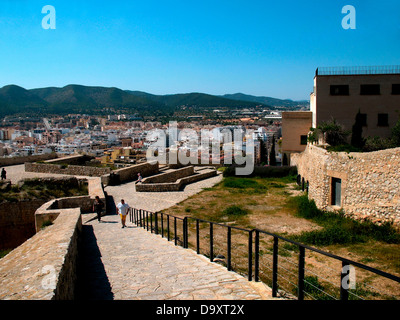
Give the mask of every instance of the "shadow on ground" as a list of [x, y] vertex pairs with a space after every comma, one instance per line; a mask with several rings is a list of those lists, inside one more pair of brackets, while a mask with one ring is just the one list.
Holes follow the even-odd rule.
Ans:
[[87, 225], [82, 225], [82, 240], [80, 244], [80, 248], [77, 291], [76, 296], [77, 300], [113, 300], [114, 296], [103, 264], [101, 260], [101, 253], [98, 247], [96, 238], [94, 233], [93, 226]]

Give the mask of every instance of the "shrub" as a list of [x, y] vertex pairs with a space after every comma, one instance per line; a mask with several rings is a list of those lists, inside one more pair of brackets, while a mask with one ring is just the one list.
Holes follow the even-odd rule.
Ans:
[[322, 122], [317, 128], [324, 136], [325, 140], [325, 142], [332, 146], [336, 146], [347, 143], [347, 139], [350, 133], [351, 132], [344, 131], [342, 126], [334, 119], [330, 121], [326, 122]]
[[395, 145], [393, 144], [391, 139], [387, 139], [376, 136], [374, 137], [368, 137], [363, 148], [363, 151], [368, 152], [370, 152], [382, 150], [394, 147]]

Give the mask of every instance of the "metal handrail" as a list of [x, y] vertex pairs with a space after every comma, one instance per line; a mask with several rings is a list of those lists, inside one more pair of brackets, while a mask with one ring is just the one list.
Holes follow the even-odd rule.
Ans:
[[[167, 216], [167, 226], [168, 242], [170, 239], [170, 219], [172, 218], [174, 222], [174, 237], [175, 245], [177, 245], [177, 220], [182, 221], [183, 235], [183, 239], [182, 244], [184, 248], [189, 248], [188, 219], [196, 221], [196, 250], [199, 255], [200, 253], [199, 223], [209, 223], [209, 231], [210, 241], [209, 245], [210, 261], [214, 262], [214, 226], [219, 226], [227, 228], [227, 269], [232, 271], [232, 256], [231, 252], [232, 248], [232, 230], [236, 230], [248, 233], [248, 247], [247, 251], [248, 267], [248, 280], [253, 281], [253, 266], [254, 268], [254, 281], [260, 281], [259, 275], [260, 257], [260, 234], [264, 234], [273, 237], [272, 270], [272, 293], [273, 297], [277, 297], [278, 293], [278, 248], [279, 240], [286, 242], [298, 247], [299, 251], [298, 268], [297, 299], [304, 300], [304, 293], [305, 274], [305, 254], [306, 250], [312, 251], [342, 262], [342, 267], [340, 293], [340, 300], [348, 300], [349, 289], [343, 288], [342, 281], [349, 273], [343, 273], [344, 268], [350, 265], [357, 267], [394, 281], [400, 284], [400, 277], [343, 257], [309, 246], [267, 231], [258, 229], [248, 229], [191, 217], [179, 217], [160, 212], [151, 212], [144, 210], [131, 208], [129, 212], [130, 220], [133, 223], [148, 230], [149, 232], [149, 215], [150, 217], [150, 231], [159, 234], [158, 223], [158, 218], [161, 214], [161, 236], [164, 237], [164, 216]], [[154, 216], [154, 228], [152, 221]], [[253, 253], [253, 245], [254, 247], [254, 256]]]

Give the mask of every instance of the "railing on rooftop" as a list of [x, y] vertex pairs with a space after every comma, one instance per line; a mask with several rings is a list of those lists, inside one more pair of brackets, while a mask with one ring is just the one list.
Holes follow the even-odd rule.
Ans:
[[393, 74], [400, 74], [400, 65], [393, 65], [391, 66], [358, 66], [336, 67], [321, 67], [316, 69], [316, 76], [331, 75], [370, 75]]
[[229, 269], [247, 277], [249, 281], [261, 281], [271, 287], [273, 297], [282, 297], [290, 299], [307, 300], [400, 300], [400, 277], [388, 273], [354, 261], [305, 245], [269, 232], [257, 229], [250, 230], [233, 226], [190, 217], [178, 217], [160, 212], [151, 212], [144, 210], [131, 208], [129, 212], [129, 221], [151, 232], [162, 236], [185, 248], [191, 248], [199, 254], [207, 256], [211, 262], [219, 262]]

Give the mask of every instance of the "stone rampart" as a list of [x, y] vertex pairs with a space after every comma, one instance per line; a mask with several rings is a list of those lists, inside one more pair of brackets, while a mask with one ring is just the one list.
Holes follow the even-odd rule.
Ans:
[[174, 182], [181, 178], [183, 178], [194, 174], [194, 167], [192, 166], [188, 166], [190, 167], [186, 167], [179, 169], [173, 170], [173, 171], [156, 175], [143, 179], [142, 182], [143, 184], [154, 183], [163, 183]]
[[66, 175], [99, 177], [111, 173], [111, 168], [93, 167], [89, 166], [69, 165], [60, 164], [44, 163], [25, 163], [25, 171], [28, 172], [49, 173], [52, 174], [62, 174]]
[[106, 174], [101, 177], [103, 185], [116, 184], [123, 183], [137, 180], [139, 172], [143, 178], [146, 177], [157, 174], [159, 171], [159, 166], [158, 162], [154, 161], [155, 162], [148, 162], [140, 164], [135, 165], [128, 167], [115, 170], [111, 173]]
[[[79, 244], [82, 227], [82, 212], [86, 211], [91, 212], [94, 197], [98, 195], [105, 203], [105, 196], [100, 178], [90, 178], [88, 182], [89, 195], [57, 199], [47, 202], [36, 210], [35, 217], [37, 233], [0, 260], [0, 299], [15, 300], [73, 300], [76, 295], [77, 276], [78, 272]], [[49, 221], [53, 224], [42, 229], [44, 221]]]
[[55, 153], [48, 153], [50, 154], [36, 155], [20, 157], [4, 158], [0, 158], [0, 167], [17, 165], [26, 163], [27, 162], [31, 162], [44, 161], [57, 158], [57, 154]]
[[106, 205], [106, 199], [102, 184], [100, 178], [92, 178], [88, 180], [88, 196], [81, 196], [61, 198], [56, 199], [49, 201], [45, 203], [36, 210], [35, 215], [35, 228], [38, 233], [45, 222], [50, 222], [55, 221], [60, 213], [60, 209], [80, 208], [79, 209], [81, 213], [88, 213], [93, 212], [93, 204], [95, 196], [99, 196], [99, 197]]
[[[345, 213], [356, 218], [368, 218], [373, 221], [379, 223], [390, 221], [400, 226], [400, 148], [383, 150], [375, 152], [362, 153], [329, 152], [324, 149], [315, 146], [309, 145], [303, 153], [291, 155], [291, 164], [297, 166], [299, 174], [306, 184], [308, 183], [309, 198], [314, 200], [317, 206], [322, 209], [331, 210], [343, 209]], [[341, 203], [339, 207], [333, 205], [333, 178], [340, 179], [341, 183]]]
[[173, 192], [180, 191], [186, 185], [192, 183], [212, 177], [217, 175], [217, 170], [211, 170], [201, 173], [194, 173], [193, 175], [179, 179], [174, 182], [158, 183], [140, 183], [136, 185], [136, 192]]
[[67, 156], [59, 158], [47, 160], [45, 163], [52, 164], [59, 164], [78, 165], [82, 165], [94, 158], [89, 156], [83, 155], [70, 155], [72, 156]]
[[36, 234], [21, 245], [12, 251], [0, 260], [0, 299], [5, 300], [74, 300], [77, 280], [78, 248], [82, 225], [80, 209], [62, 209], [59, 214], [53, 225], [47, 227]]

